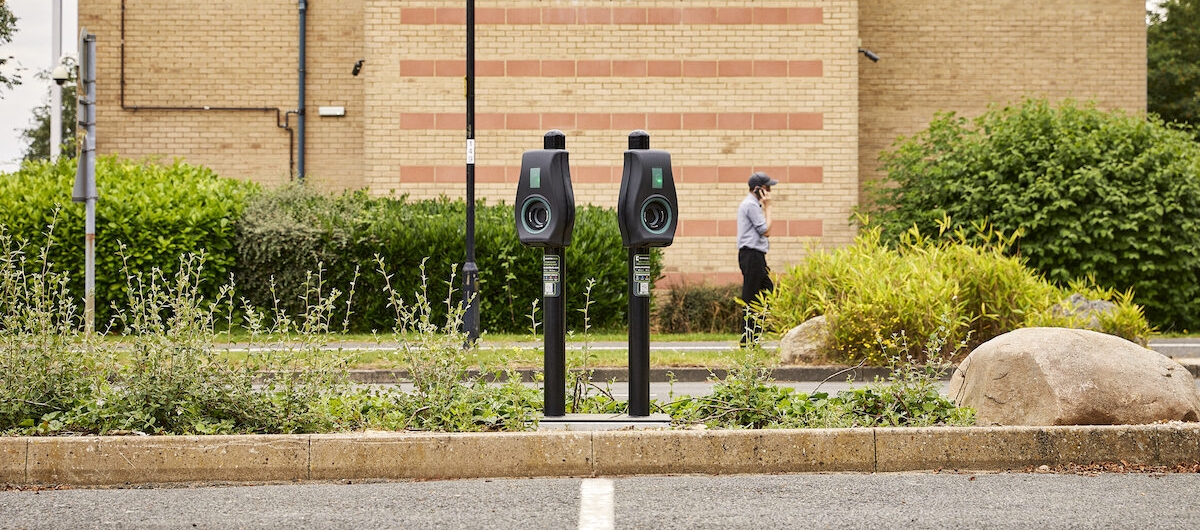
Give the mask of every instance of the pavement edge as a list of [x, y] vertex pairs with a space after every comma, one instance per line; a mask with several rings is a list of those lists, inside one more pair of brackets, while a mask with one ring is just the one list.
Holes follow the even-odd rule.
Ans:
[[23, 485], [57, 484], [83, 486], [104, 486], [160, 483], [399, 479], [457, 479], [468, 478], [830, 472], [880, 472], [954, 470], [986, 471], [1021, 470], [1034, 466], [1110, 462], [1164, 466], [1200, 462], [1200, 423], [1123, 426], [877, 428], [871, 429], [588, 431], [509, 433], [367, 433], [303, 435], [0, 438], [0, 483]]

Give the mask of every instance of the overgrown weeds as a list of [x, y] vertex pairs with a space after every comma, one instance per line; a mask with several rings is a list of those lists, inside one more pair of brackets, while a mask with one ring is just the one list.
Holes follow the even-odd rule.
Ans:
[[968, 425], [975, 423], [972, 409], [960, 408], [940, 393], [941, 379], [952, 366], [942, 356], [948, 332], [943, 326], [938, 329], [924, 347], [925, 363], [919, 363], [909, 354], [905, 336], [878, 342], [881, 353], [890, 359], [891, 373], [887, 379], [877, 380], [865, 386], [842, 391], [832, 396], [826, 392], [803, 393], [791, 388], [774, 384], [770, 371], [754, 359], [754, 347], [740, 350], [741, 359], [724, 379], [716, 383], [710, 396], [685, 397], [663, 405], [662, 409], [671, 415], [676, 423], [687, 425], [704, 425], [710, 428], [829, 428], [897, 426]]
[[[233, 282], [221, 287], [213, 300], [204, 296], [206, 255], [184, 255], [170, 275], [157, 268], [145, 274], [125, 269], [127, 299], [117, 307], [105, 333], [120, 333], [118, 341], [84, 334], [76, 300], [69, 293], [66, 274], [56, 273], [45, 248], [30, 258], [26, 244], [0, 232], [0, 433], [24, 435], [302, 433], [373, 429], [448, 431], [525, 430], [537, 425], [543, 395], [502, 362], [499, 368], [472, 365], [470, 342], [461, 328], [463, 311], [452, 274], [443, 297], [434, 302], [423, 267], [420, 289], [404, 294], [391, 284], [394, 276], [382, 258], [376, 260], [380, 282], [361, 282], [356, 273], [345, 293], [328, 285], [321, 268], [307, 276], [300, 298], [300, 315], [277, 309], [285, 303], [275, 295], [275, 309], [264, 311], [237, 296]], [[937, 394], [937, 379], [945, 366], [908, 359], [895, 365], [893, 380], [835, 396], [799, 393], [773, 385], [758, 340], [739, 353], [727, 378], [716, 383], [712, 395], [651, 404], [654, 409], [672, 414], [678, 423], [737, 428], [915, 425], [968, 422], [970, 417]], [[348, 377], [348, 355], [331, 345], [347, 329], [357, 286], [372, 283], [385, 294], [395, 322], [390, 334], [376, 340], [393, 344], [391, 360], [408, 370], [410, 381], [388, 386], [353, 386]], [[612, 383], [594, 383], [593, 353], [589, 344], [571, 358], [567, 410], [582, 413], [620, 413], [628, 410], [627, 402], [613, 398]], [[586, 337], [590, 329], [593, 282], [589, 282], [580, 311]], [[237, 326], [246, 329], [246, 342], [233, 345], [215, 330]], [[944, 346], [930, 342], [921, 358], [937, 359]], [[881, 340], [881, 348], [909, 349]], [[536, 305], [530, 319], [535, 331], [538, 325]], [[245, 355], [234, 361], [230, 351]], [[938, 336], [950, 337], [945, 326]]]
[[[0, 225], [0, 430], [20, 426], [26, 429], [34, 428], [41, 418], [78, 408], [94, 400], [104, 381], [102, 375], [106, 368], [100, 356], [94, 354], [91, 342], [78, 329], [77, 307], [69, 291], [67, 275], [55, 272], [49, 257], [49, 242], [31, 257], [27, 252], [28, 243], [16, 240]], [[47, 241], [52, 241], [53, 222], [44, 233]]]

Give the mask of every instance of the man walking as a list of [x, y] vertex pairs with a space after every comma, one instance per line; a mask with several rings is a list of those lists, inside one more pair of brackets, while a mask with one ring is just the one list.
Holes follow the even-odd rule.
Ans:
[[[748, 180], [749, 192], [738, 208], [737, 219], [738, 236], [737, 237], [739, 266], [743, 276], [741, 299], [748, 304], [752, 304], [761, 292], [770, 292], [774, 288], [766, 261], [766, 254], [769, 248], [769, 237], [771, 229], [771, 188], [779, 183], [764, 172], [754, 172]], [[747, 305], [741, 341], [743, 345], [750, 344], [762, 334], [762, 316], [754, 314]]]

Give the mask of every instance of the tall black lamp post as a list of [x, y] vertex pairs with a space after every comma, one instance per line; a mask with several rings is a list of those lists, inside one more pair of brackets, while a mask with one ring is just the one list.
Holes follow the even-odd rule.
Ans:
[[479, 303], [479, 271], [475, 261], [475, 121], [474, 100], [475, 60], [474, 55], [475, 23], [474, 0], [466, 0], [466, 61], [465, 80], [466, 102], [466, 207], [466, 256], [463, 271], [463, 330], [472, 344], [478, 339], [480, 332]]

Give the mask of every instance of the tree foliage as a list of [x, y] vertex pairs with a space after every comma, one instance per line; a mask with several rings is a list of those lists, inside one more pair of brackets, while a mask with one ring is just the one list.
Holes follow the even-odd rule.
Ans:
[[1148, 92], [1148, 110], [1157, 113], [1165, 120], [1200, 125], [1200, 0], [1167, 0], [1160, 5], [1161, 12], [1152, 12], [1147, 30]]
[[[32, 110], [34, 115], [31, 127], [23, 130], [20, 135], [26, 146], [23, 159], [27, 161], [48, 160], [50, 156], [51, 117], [51, 103], [48, 102]], [[68, 158], [75, 158], [77, 110], [75, 79], [72, 79], [62, 85], [62, 138], [59, 139], [61, 147], [61, 155]]]
[[1168, 126], [1156, 117], [1143, 118], [1064, 102], [1057, 109], [1044, 100], [1027, 100], [1017, 106], [995, 107], [973, 121], [950, 114], [938, 114], [927, 130], [900, 141], [882, 157], [887, 174], [886, 185], [875, 187], [864, 207], [883, 228], [885, 240], [896, 241], [914, 225], [924, 233], [938, 233], [940, 220], [948, 216], [957, 228], [987, 222], [1000, 232], [1022, 234], [1012, 250], [1053, 281], [1064, 286], [1074, 279], [1092, 277], [1099, 286], [1135, 290], [1135, 301], [1144, 306], [1150, 323], [1165, 328], [1196, 329], [1200, 324], [1200, 147], [1187, 132]]
[[[10, 43], [12, 39], [12, 35], [16, 32], [16, 25], [17, 19], [11, 11], [4, 0], [0, 0], [0, 46]], [[2, 94], [3, 90], [20, 84], [20, 77], [15, 73], [6, 73], [4, 67], [14, 58], [11, 56], [6, 56], [0, 55], [0, 94]]]

